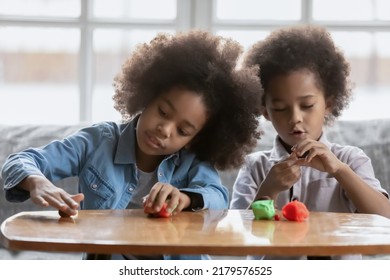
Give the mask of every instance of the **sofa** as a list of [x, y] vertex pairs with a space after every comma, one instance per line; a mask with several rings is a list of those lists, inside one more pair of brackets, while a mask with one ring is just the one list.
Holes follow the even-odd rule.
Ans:
[[[377, 177], [381, 182], [383, 187], [390, 193], [390, 119], [378, 119], [376, 120], [354, 121], [338, 121], [327, 128], [328, 137], [331, 141], [343, 144], [355, 145], [363, 149], [371, 159]], [[35, 147], [43, 145], [55, 139], [61, 139], [70, 134], [76, 131], [87, 124], [79, 124], [77, 125], [26, 125], [14, 126], [0, 125], [0, 165], [2, 166], [5, 160], [9, 154], [19, 151], [28, 147]], [[41, 252], [31, 251], [10, 251], [0, 244], [0, 259], [22, 259], [26, 260], [41, 259], [82, 259], [82, 253]], [[27, 211], [42, 210], [29, 200], [21, 203], [11, 203], [5, 200], [3, 187], [4, 183], [0, 177], [0, 224], [7, 218], [21, 211]], [[264, 133], [258, 143], [256, 149], [266, 150], [271, 148], [276, 133], [270, 124], [271, 123], [261, 120], [261, 127]], [[222, 181], [231, 191], [238, 169], [220, 172]], [[77, 193], [77, 178], [69, 178], [56, 183], [56, 185], [64, 188], [70, 193]], [[390, 255], [377, 255], [373, 256], [364, 256], [364, 258], [371, 259], [390, 259]]]

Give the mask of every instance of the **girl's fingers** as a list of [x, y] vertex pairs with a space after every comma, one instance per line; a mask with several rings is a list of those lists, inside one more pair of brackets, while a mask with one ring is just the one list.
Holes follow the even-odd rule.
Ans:
[[84, 200], [84, 195], [83, 193], [79, 193], [75, 195], [72, 195], [72, 199], [78, 203], [79, 205], [80, 203], [80, 202]]
[[[158, 201], [160, 194], [162, 188], [163, 190], [164, 185], [163, 184], [158, 182], [152, 188], [147, 197], [147, 202], [146, 202], [148, 207], [152, 207], [155, 203], [158, 203]], [[162, 201], [161, 205], [162, 207], [162, 203], [165, 201]]]
[[33, 202], [38, 205], [40, 206], [47, 207], [49, 206], [49, 203], [42, 197], [32, 197]]
[[174, 187], [169, 184], [157, 183], [152, 189], [146, 199], [144, 203], [144, 208], [149, 212], [159, 212], [165, 203], [167, 203], [168, 212], [171, 212], [175, 210], [180, 208], [180, 191]]
[[66, 205], [70, 207], [70, 208], [75, 210], [79, 208], [79, 203], [84, 199], [84, 195], [82, 194], [78, 194], [70, 196], [67, 194], [63, 196], [62, 197], [62, 198]]

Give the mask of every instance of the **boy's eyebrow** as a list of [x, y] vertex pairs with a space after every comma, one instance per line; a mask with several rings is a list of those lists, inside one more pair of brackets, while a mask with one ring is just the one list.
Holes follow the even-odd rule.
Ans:
[[[316, 95], [309, 94], [304, 96], [299, 96], [298, 99], [305, 99], [314, 98], [315, 96]], [[283, 102], [284, 100], [280, 98], [276, 97], [272, 97], [271, 100], [271, 102], [275, 103], [278, 102]]]
[[[162, 98], [163, 101], [167, 103], [167, 104], [173, 111], [177, 112], [176, 108], [173, 105], [170, 101], [171, 100], [165, 99], [167, 98]], [[189, 121], [188, 120], [184, 120], [185, 125], [188, 126], [194, 130], [197, 130], [196, 126]]]
[[299, 99], [306, 99], [313, 98], [316, 96], [312, 94], [309, 94], [304, 96], [299, 97]]

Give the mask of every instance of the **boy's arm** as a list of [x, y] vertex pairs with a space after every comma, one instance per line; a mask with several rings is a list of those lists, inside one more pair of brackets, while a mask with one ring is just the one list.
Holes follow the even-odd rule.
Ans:
[[335, 179], [339, 182], [345, 191], [360, 213], [367, 213], [378, 214], [390, 218], [390, 202], [388, 198], [382, 193], [375, 189], [369, 185], [356, 174], [348, 165], [344, 163], [340, 169], [334, 174]]

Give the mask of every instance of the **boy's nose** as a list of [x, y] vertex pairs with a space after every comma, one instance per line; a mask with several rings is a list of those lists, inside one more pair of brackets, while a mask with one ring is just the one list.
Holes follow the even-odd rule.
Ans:
[[302, 122], [302, 114], [300, 110], [295, 109], [293, 110], [292, 110], [290, 118], [290, 124], [294, 124]]

